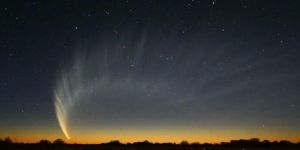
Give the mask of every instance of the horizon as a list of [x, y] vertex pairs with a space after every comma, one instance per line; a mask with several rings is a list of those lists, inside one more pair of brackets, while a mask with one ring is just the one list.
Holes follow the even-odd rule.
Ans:
[[[132, 130], [118, 129], [114, 129], [114, 134], [111, 133], [111, 130], [107, 129], [101, 131], [93, 130], [94, 134], [81, 132], [77, 133], [76, 137], [71, 137], [71, 139], [67, 139], [60, 130], [59, 128], [53, 129], [46, 132], [42, 129], [37, 130], [37, 127], [34, 132], [30, 131], [25, 132], [14, 131], [17, 135], [10, 135], [9, 137], [18, 141], [25, 142], [34, 142], [38, 141], [42, 139], [47, 139], [52, 141], [59, 138], [63, 140], [68, 143], [87, 143], [93, 144], [101, 142], [108, 142], [112, 140], [118, 140], [125, 143], [130, 142], [142, 141], [147, 140], [153, 142], [172, 142], [179, 143], [184, 140], [191, 142], [207, 142], [211, 143], [228, 142], [235, 139], [246, 139], [257, 138], [261, 140], [279, 141], [283, 140], [287, 140], [296, 143], [300, 141], [299, 135], [294, 132], [289, 130], [281, 132], [272, 130], [266, 131], [267, 129], [263, 128], [259, 129], [254, 129], [250, 131], [245, 129], [229, 129], [223, 130], [221, 129], [212, 131], [210, 130], [192, 130], [188, 128], [184, 130], [179, 128], [167, 129], [163, 129], [162, 131], [148, 128], [147, 130], [142, 129], [138, 130], [130, 129]], [[8, 133], [3, 132], [0, 135], [1, 138], [7, 137]], [[295, 136], [290, 135], [295, 134]]]
[[183, 143], [183, 142], [187, 144], [215, 144], [230, 143], [233, 141], [237, 141], [244, 140], [249, 141], [253, 139], [258, 139], [260, 143], [264, 143], [266, 141], [271, 143], [275, 143], [284, 141], [285, 142], [289, 142], [293, 144], [299, 144], [300, 142], [300, 140], [296, 141], [290, 141], [285, 139], [275, 140], [261, 139], [253, 137], [254, 138], [252, 138], [232, 139], [227, 141], [212, 142], [208, 142], [202, 141], [203, 142], [198, 141], [194, 141], [182, 140], [179, 142], [170, 141], [168, 142], [162, 142], [145, 140], [138, 141], [124, 142], [117, 139], [112, 140], [108, 141], [98, 142], [88, 142], [84, 143], [78, 142], [70, 142], [70, 140], [63, 139], [59, 138], [57, 138], [50, 140], [43, 138], [39, 139], [41, 140], [31, 141], [27, 141], [27, 142], [16, 140], [18, 139], [14, 139], [8, 136], [7, 136], [3, 138], [0, 137], [0, 141], [1, 141], [8, 138], [8, 139], [12, 140], [12, 143], [19, 144], [37, 144], [41, 142], [42, 141], [47, 141], [51, 142], [52, 145], [55, 140], [63, 140], [65, 144], [84, 144], [82, 145], [88, 144], [92, 144], [90, 145], [97, 144], [109, 144], [113, 142], [120, 142], [120, 144], [133, 144], [146, 142], [150, 144], [165, 144], [167, 143], [179, 145]]

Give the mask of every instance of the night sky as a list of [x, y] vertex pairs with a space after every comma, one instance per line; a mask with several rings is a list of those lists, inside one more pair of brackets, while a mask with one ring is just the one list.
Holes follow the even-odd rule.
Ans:
[[78, 1], [69, 0], [49, 1], [19, 1], [7, 0], [0, 3], [0, 139], [9, 136], [15, 140], [23, 142], [34, 142], [44, 138], [50, 140], [61, 138], [71, 143], [98, 143], [113, 140], [128, 142], [148, 140], [155, 142], [178, 142], [185, 140], [192, 142], [217, 142], [235, 139], [256, 137], [262, 139], [300, 141], [300, 28], [300, 1], [296, 0], [225, 0], [136, 0]]

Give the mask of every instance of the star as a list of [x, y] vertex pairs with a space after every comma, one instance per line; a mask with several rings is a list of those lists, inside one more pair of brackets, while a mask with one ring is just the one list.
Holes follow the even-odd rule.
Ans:
[[110, 15], [110, 14], [109, 10], [104, 10], [104, 11], [106, 15]]

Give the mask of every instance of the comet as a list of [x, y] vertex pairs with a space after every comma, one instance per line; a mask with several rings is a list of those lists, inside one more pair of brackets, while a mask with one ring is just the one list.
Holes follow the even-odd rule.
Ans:
[[71, 139], [70, 138], [68, 131], [66, 122], [67, 116], [67, 112], [62, 101], [58, 95], [56, 93], [56, 98], [55, 107], [56, 115], [60, 126], [62, 130], [62, 131], [67, 139]]
[[[69, 70], [64, 72], [66, 72], [67, 73], [62, 73], [57, 81], [56, 87], [54, 91], [54, 103], [56, 116], [61, 129], [66, 138], [69, 139], [71, 138], [69, 128], [70, 120], [70, 116], [73, 108], [76, 103], [80, 98], [80, 92], [82, 85], [77, 81], [82, 81], [77, 77], [79, 77], [78, 72], [79, 74], [80, 70]], [[82, 68], [76, 65], [79, 63], [74, 63], [76, 64], [69, 68], [75, 68], [79, 69]]]
[[54, 106], [55, 104], [55, 110], [58, 121], [60, 126], [63, 133], [67, 139], [71, 139], [70, 138], [68, 127], [68, 118], [70, 109], [72, 106], [72, 97], [70, 96], [70, 92], [68, 87], [68, 83], [64, 77], [61, 83], [60, 81], [58, 84], [57, 90], [55, 92], [55, 101]]

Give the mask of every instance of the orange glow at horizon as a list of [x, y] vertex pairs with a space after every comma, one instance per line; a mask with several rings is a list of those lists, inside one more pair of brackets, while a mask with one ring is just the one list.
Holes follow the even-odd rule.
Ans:
[[[84, 144], [94, 144], [105, 143], [113, 140], [117, 140], [121, 142], [122, 143], [129, 143], [145, 141], [146, 140], [150, 142], [156, 143], [179, 143], [184, 140], [189, 142], [190, 143], [196, 142], [201, 143], [212, 143], [229, 142], [230, 140], [247, 139], [253, 138], [255, 137], [236, 138], [232, 138], [228, 137], [223, 139], [219, 137], [215, 138], [216, 139], [210, 138], [208, 138], [204, 137], [196, 139], [190, 138], [181, 138], [180, 136], [167, 139], [158, 137], [154, 137], [149, 139], [143, 138], [139, 139], [139, 140], [135, 138], [126, 138], [128, 139], [120, 138], [120, 139], [105, 137], [101, 138], [90, 139], [76, 138], [68, 140], [63, 138], [64, 137], [59, 137], [53, 136], [45, 138], [46, 137], [27, 137], [9, 136], [14, 142], [23, 143], [34, 143], [38, 142], [43, 139], [50, 140], [48, 141], [53, 141], [58, 138], [59, 138], [63, 139], [66, 143], [73, 144], [71, 143]], [[299, 137], [293, 137], [289, 139], [271, 138], [264, 138], [256, 137], [254, 138], [258, 138], [261, 140], [278, 141], [282, 140], [286, 140], [290, 141], [294, 143], [299, 143], [300, 139]], [[2, 139], [6, 137], [7, 136], [1, 136]]]
[[213, 143], [228, 142], [231, 140], [243, 139], [258, 138], [261, 140], [268, 140], [273, 141], [288, 140], [295, 143], [300, 141], [299, 131], [286, 131], [278, 132], [274, 131], [266, 132], [238, 130], [218, 130], [213, 131], [205, 130], [201, 131], [201, 130], [174, 130], [135, 130], [137, 131], [127, 130], [113, 131], [109, 130], [105, 131], [93, 131], [94, 134], [88, 133], [83, 130], [79, 131], [73, 133], [73, 136], [70, 140], [66, 139], [59, 129], [54, 129], [46, 131], [27, 131], [19, 132], [21, 131], [9, 132], [12, 134], [5, 133], [1, 133], [0, 136], [2, 139], [8, 136], [15, 142], [34, 143], [42, 139], [46, 139], [52, 141], [58, 138], [64, 139], [66, 143], [92, 144], [103, 143], [108, 142], [112, 140], [118, 140], [123, 143], [129, 143], [147, 140], [151, 142], [165, 143], [163, 142], [179, 143], [184, 140], [185, 140], [191, 143], [193, 142], [206, 143]]

